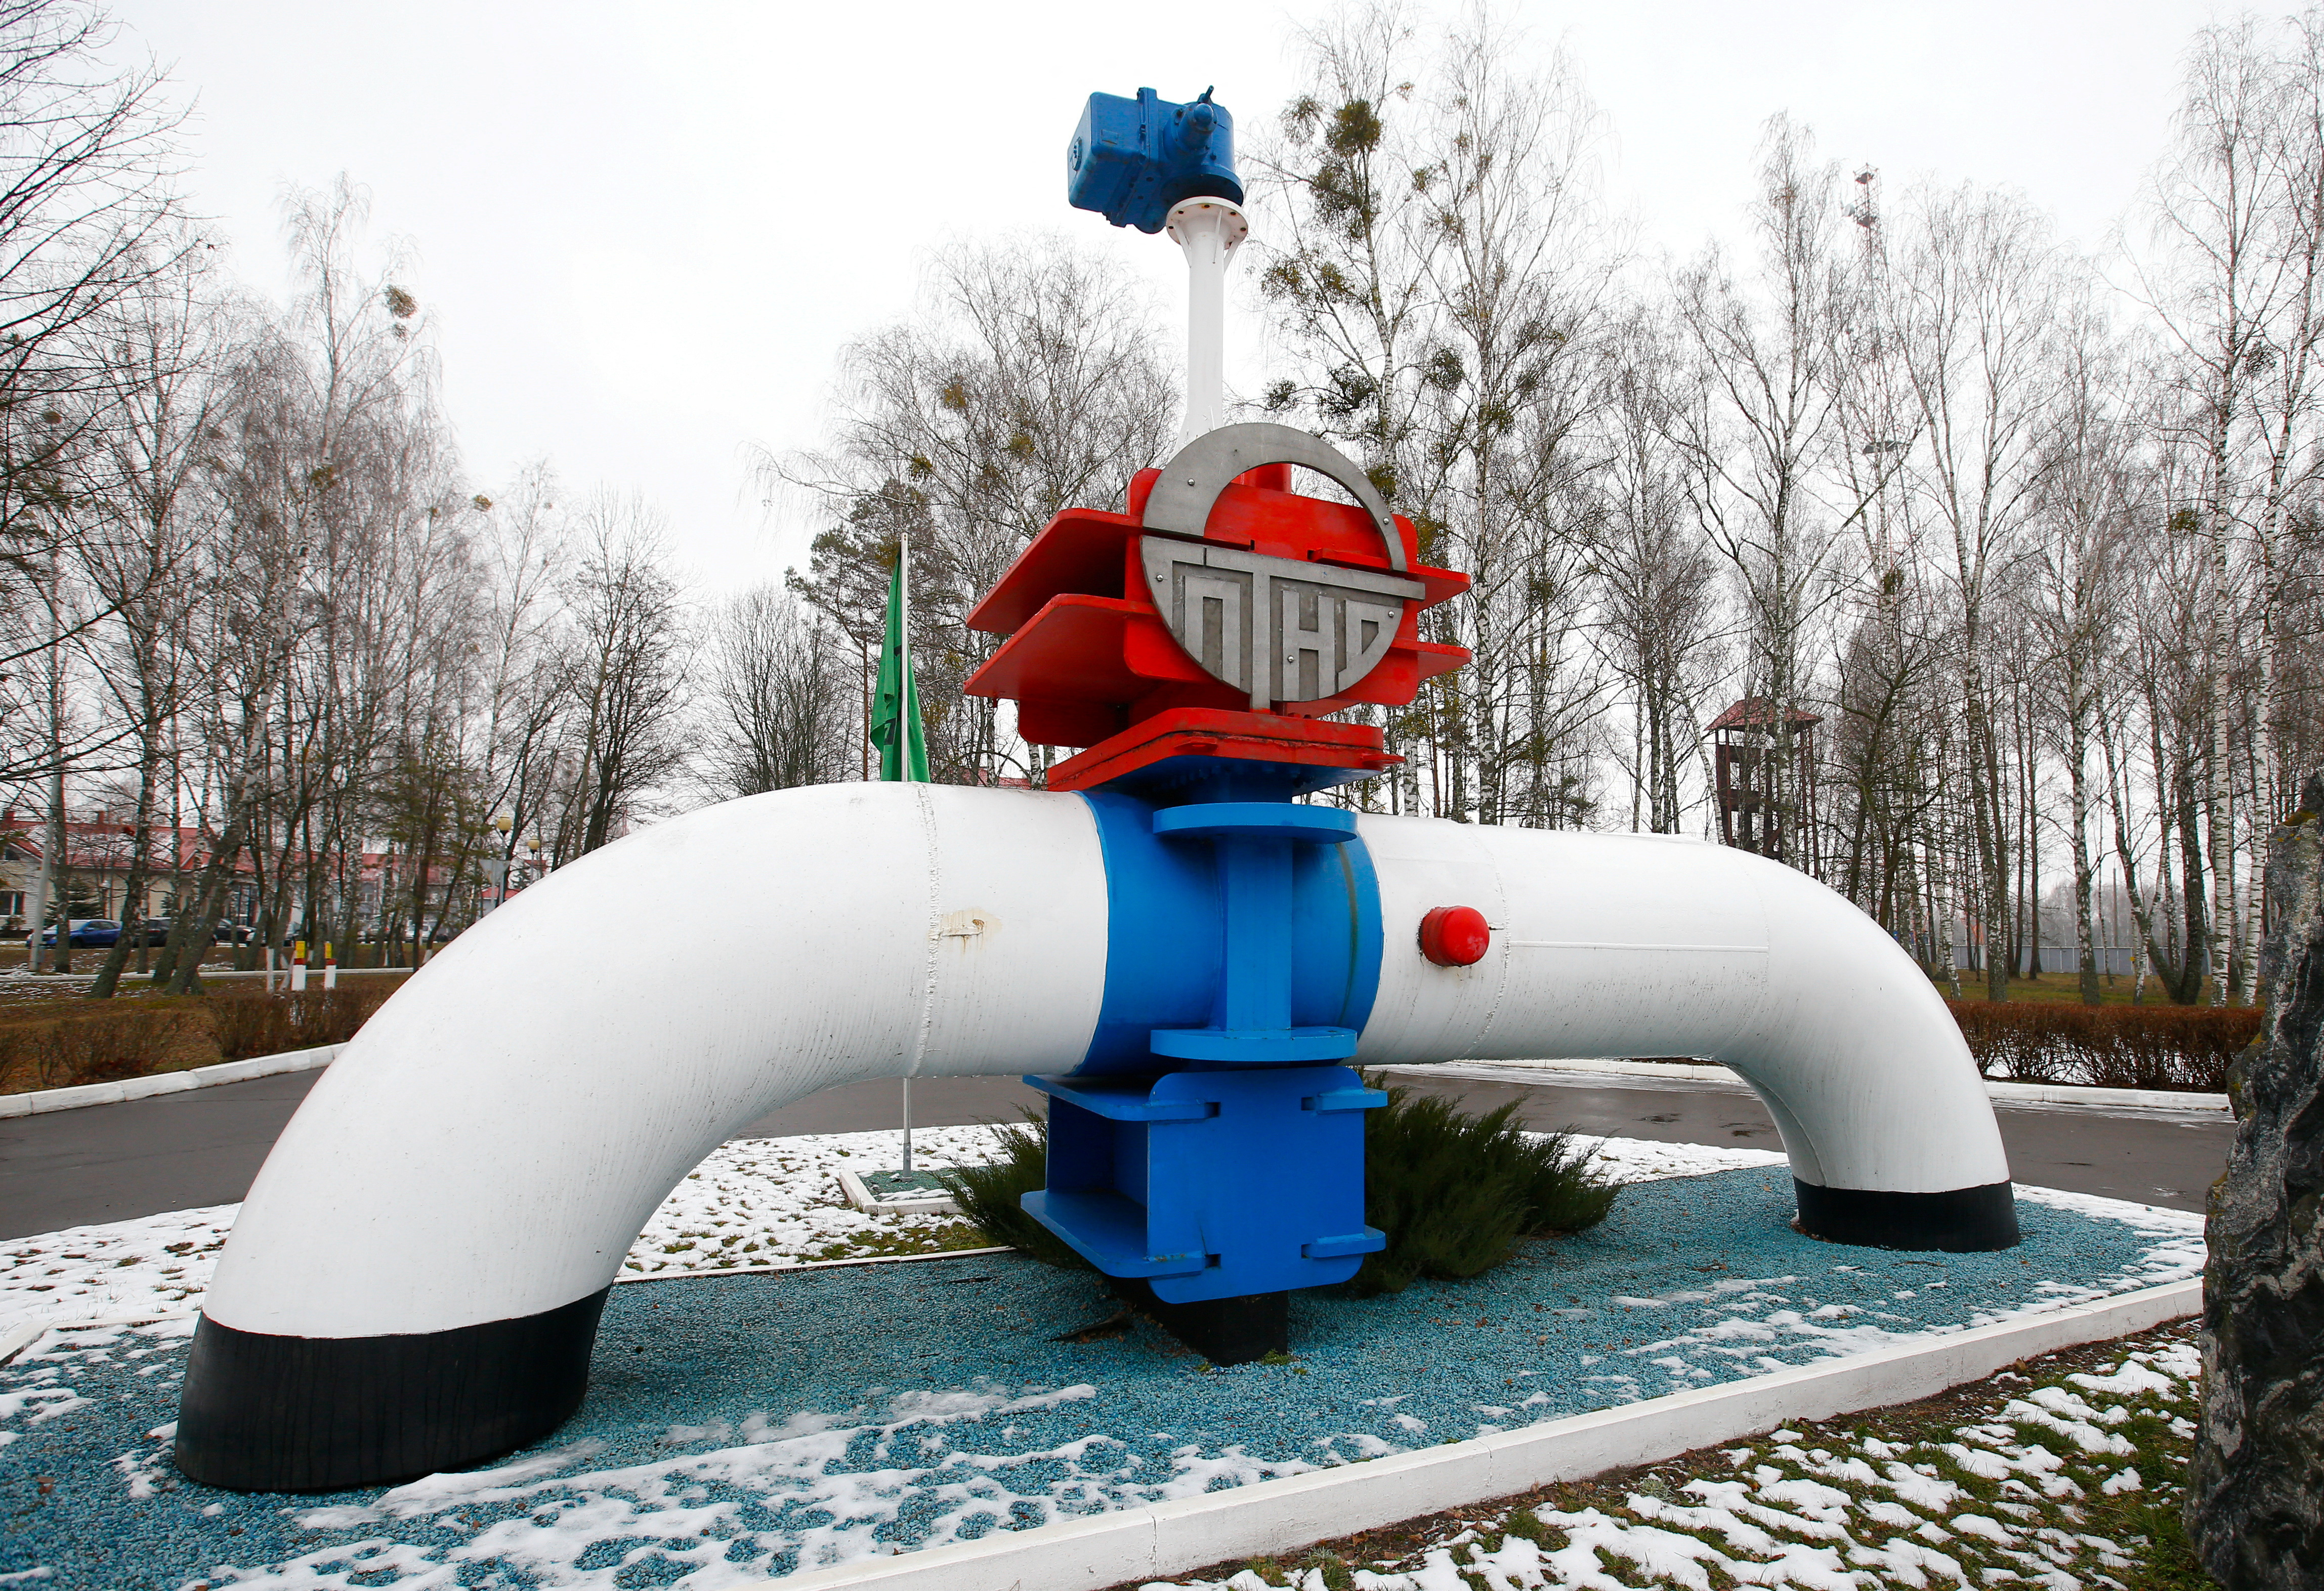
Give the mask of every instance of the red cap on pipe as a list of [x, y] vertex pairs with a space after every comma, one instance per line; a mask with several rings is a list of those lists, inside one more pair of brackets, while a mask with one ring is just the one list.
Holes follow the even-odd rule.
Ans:
[[1464, 906], [1440, 906], [1426, 913], [1421, 921], [1418, 936], [1421, 952], [1429, 961], [1440, 966], [1468, 966], [1483, 959], [1489, 946], [1490, 930], [1482, 914], [1474, 908]]

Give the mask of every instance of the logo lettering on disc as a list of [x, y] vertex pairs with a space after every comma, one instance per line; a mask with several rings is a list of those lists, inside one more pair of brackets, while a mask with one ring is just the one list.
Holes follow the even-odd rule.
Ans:
[[1353, 688], [1386, 658], [1408, 603], [1425, 595], [1421, 582], [1406, 576], [1268, 556], [1209, 543], [1148, 535], [1140, 539], [1140, 551], [1150, 590], [1166, 622], [1183, 648], [1211, 676], [1248, 693], [1253, 710], [1335, 696]]

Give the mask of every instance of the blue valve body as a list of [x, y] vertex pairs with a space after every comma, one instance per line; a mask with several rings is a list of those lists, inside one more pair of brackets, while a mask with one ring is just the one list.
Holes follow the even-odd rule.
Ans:
[[1134, 98], [1094, 92], [1090, 97], [1068, 150], [1068, 198], [1073, 207], [1102, 214], [1111, 224], [1159, 233], [1172, 207], [1188, 198], [1209, 197], [1240, 203], [1245, 193], [1234, 166], [1232, 117], [1204, 95], [1186, 104], [1160, 101], [1152, 88], [1141, 87]]
[[1268, 1066], [1174, 1072], [1149, 1078], [1028, 1078], [1050, 1097], [1047, 1186], [1022, 1200], [1026, 1209], [1109, 1275], [1144, 1279], [1165, 1302], [1183, 1303], [1333, 1284], [1349, 1280], [1386, 1238], [1364, 1222], [1363, 1113], [1387, 1100], [1343, 1065]]
[[1047, 1187], [1024, 1198], [1024, 1208], [1109, 1275], [1146, 1279], [1158, 1298], [1176, 1304], [1343, 1283], [1386, 1238], [1364, 1222], [1363, 1113], [1387, 1101], [1348, 1067], [1379, 987], [1382, 939], [1378, 885], [1351, 812], [1286, 801], [1221, 798], [1162, 806], [1115, 790], [1086, 793], [1103, 847], [1110, 899], [1108, 966], [1103, 1006], [1089, 1054], [1071, 1076], [1025, 1080], [1051, 1096]]

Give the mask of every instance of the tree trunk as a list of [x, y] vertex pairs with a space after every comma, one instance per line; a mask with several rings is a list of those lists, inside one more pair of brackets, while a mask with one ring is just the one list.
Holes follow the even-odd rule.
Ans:
[[51, 785], [50, 841], [57, 859], [56, 874], [57, 930], [50, 963], [51, 971], [64, 974], [71, 971], [69, 935], [71, 898], [60, 740], [52, 742], [51, 750], [55, 764]]
[[197, 890], [197, 909], [189, 914], [181, 910], [174, 923], [170, 943], [153, 975], [157, 985], [165, 982], [167, 992], [181, 995], [198, 991], [198, 975], [205, 948], [211, 940], [221, 911], [221, 904], [243, 848], [244, 814], [238, 811], [230, 819], [208, 864], [201, 871]]
[[142, 960], [146, 939], [144, 902], [149, 871], [158, 756], [153, 736], [146, 736], [141, 761], [139, 792], [134, 823], [134, 851], [128, 871], [122, 917], [123, 930], [106, 959], [89, 992], [91, 998], [113, 998], [127, 964], [133, 933]]
[[2080, 1003], [2092, 1007], [2103, 1004], [2094, 936], [2094, 866], [2089, 839], [2089, 797], [2087, 773], [2089, 705], [2084, 679], [2085, 667], [2078, 649], [2070, 649], [2068, 658], [2068, 741], [2066, 759], [2070, 774], [2070, 835], [2075, 887], [2077, 945]]

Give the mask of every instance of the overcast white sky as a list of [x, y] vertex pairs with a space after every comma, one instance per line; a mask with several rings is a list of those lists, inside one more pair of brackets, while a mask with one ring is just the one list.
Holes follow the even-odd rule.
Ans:
[[[401, 236], [420, 261], [410, 282], [433, 315], [448, 407], [475, 488], [493, 492], [528, 459], [548, 455], [571, 484], [637, 488], [667, 511], [689, 570], [713, 591], [748, 585], [804, 558], [807, 525], [764, 517], [741, 463], [745, 444], [809, 444], [841, 344], [908, 308], [927, 250], [949, 237], [1051, 228], [1111, 248], [1154, 280], [1174, 326], [1184, 297], [1176, 249], [1065, 207], [1062, 153], [1087, 92], [1151, 87], [1182, 99], [1211, 83], [1246, 131], [1272, 115], [1293, 89], [1292, 32], [1317, 4], [897, 3], [654, 4], [417, 0], [369, 7], [289, 0], [115, 0], [127, 49], [150, 50], [196, 98], [189, 194], [234, 243], [238, 273], [270, 290], [281, 285], [276, 200], [285, 183], [321, 186], [342, 170], [373, 190], [374, 236]], [[2056, 214], [2066, 235], [2098, 247], [2162, 146], [2188, 39], [2219, 9], [2175, 0], [1960, 0], [1901, 7], [1829, 0], [1518, 0], [1503, 10], [1544, 53], [1563, 41], [1610, 123], [1605, 185], [1652, 246], [1686, 253], [1736, 225], [1762, 122], [1784, 110], [1812, 125], [1827, 155], [1879, 166], [1892, 193], [1921, 174], [2015, 184]], [[1264, 373], [1246, 324], [1229, 372], [1253, 388]]]

